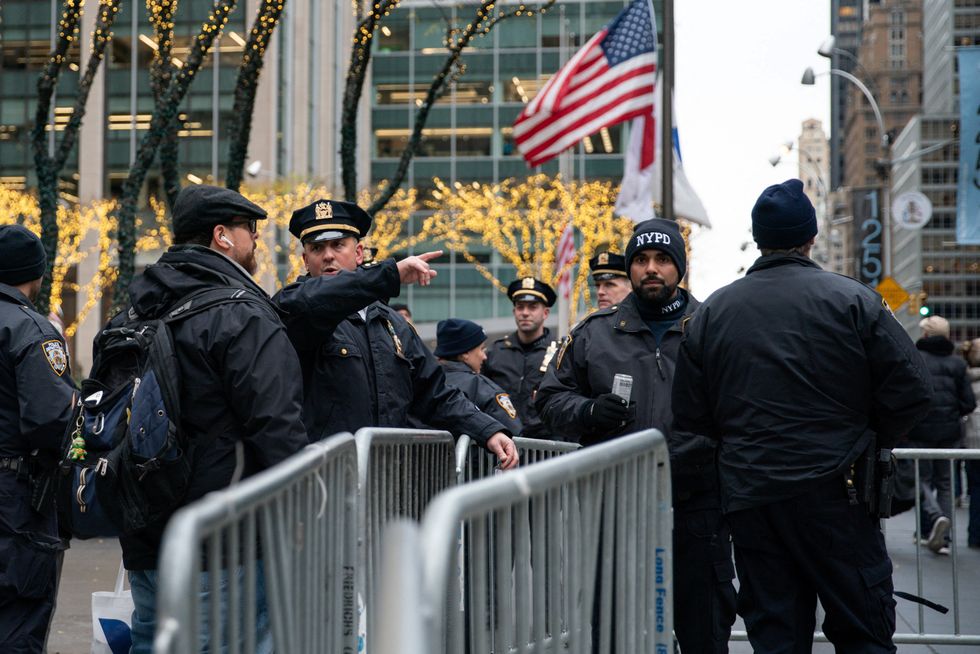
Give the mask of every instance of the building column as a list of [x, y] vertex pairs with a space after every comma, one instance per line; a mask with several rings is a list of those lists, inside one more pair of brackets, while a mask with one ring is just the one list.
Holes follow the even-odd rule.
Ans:
[[[94, 78], [86, 108], [85, 118], [81, 125], [77, 147], [85, 164], [79, 166], [79, 203], [84, 206], [104, 197], [105, 181], [105, 62], [103, 62]], [[74, 337], [74, 370], [76, 375], [89, 373], [92, 365], [92, 348], [94, 339], [101, 328], [102, 302], [101, 296], [83, 321], [79, 324]], [[76, 275], [79, 287], [76, 304], [79, 310], [87, 304], [92, 293], [100, 293], [100, 289], [93, 288], [92, 283], [98, 272], [100, 256], [99, 246], [99, 230], [88, 231], [80, 245], [80, 249], [91, 253], [77, 267]], [[98, 15], [98, 11], [85, 11], [82, 16], [81, 29], [82, 39], [80, 69], [84, 70], [91, 55], [91, 37]], [[107, 50], [105, 57], [112, 56]]]

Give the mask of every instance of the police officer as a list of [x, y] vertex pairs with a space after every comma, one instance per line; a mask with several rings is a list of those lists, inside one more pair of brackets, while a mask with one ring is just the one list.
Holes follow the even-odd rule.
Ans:
[[[598, 311], [585, 318], [564, 343], [538, 390], [536, 404], [551, 429], [587, 446], [643, 429], [657, 428], [666, 434], [670, 452], [674, 507], [674, 604], [676, 637], [684, 653], [725, 652], [736, 610], [729, 529], [722, 518], [714, 458], [715, 444], [707, 438], [672, 430], [671, 390], [675, 363], [685, 325], [700, 303], [679, 285], [686, 271], [685, 243], [675, 222], [655, 218], [639, 224], [627, 244], [623, 267], [628, 270], [632, 293], [619, 304]], [[633, 379], [629, 401], [613, 392], [614, 375], [625, 374]]]
[[483, 367], [483, 373], [508, 393], [516, 406], [518, 414], [524, 426], [523, 436], [534, 438], [552, 438], [533, 404], [534, 394], [551, 359], [557, 351], [558, 344], [544, 324], [557, 297], [553, 289], [541, 281], [528, 276], [513, 281], [508, 287], [508, 296], [512, 303], [517, 330], [493, 343], [487, 353], [487, 359]]
[[739, 605], [754, 652], [811, 651], [817, 597], [827, 613], [822, 629], [839, 652], [896, 652], [892, 637], [895, 627], [892, 568], [876, 516], [857, 493], [853, 464], [877, 437], [877, 447], [888, 447], [928, 413], [930, 393], [928, 373], [908, 336], [877, 293], [851, 278], [823, 271], [808, 257], [817, 231], [815, 212], [798, 179], [767, 187], [752, 210], [752, 232], [762, 254], [743, 278], [716, 292], [704, 303], [688, 325], [678, 362], [673, 391], [674, 427], [717, 438], [723, 503], [732, 531], [739, 582]]
[[621, 303], [632, 290], [625, 266], [625, 258], [619, 254], [607, 252], [601, 252], [588, 261], [596, 291], [598, 309], [603, 309]]
[[[448, 387], [441, 367], [410, 325], [383, 301], [365, 302], [340, 321], [336, 321], [337, 305], [324, 294], [327, 279], [334, 277], [344, 280], [363, 263], [363, 246], [360, 240], [372, 226], [370, 216], [355, 204], [330, 200], [319, 200], [294, 212], [290, 222], [290, 232], [301, 241], [308, 275], [281, 290], [274, 299], [287, 316], [290, 335], [302, 361], [305, 390], [304, 420], [312, 438], [323, 438], [342, 431], [355, 431], [364, 426], [405, 427], [411, 414], [420, 421], [460, 436], [464, 432], [496, 455], [504, 469], [517, 466], [517, 450], [502, 424], [479, 411], [458, 389]], [[442, 253], [438, 252], [410, 258], [415, 271], [408, 281], [416, 280], [425, 286], [435, 274], [425, 262]], [[362, 270], [387, 269], [390, 281], [385, 292], [388, 297], [398, 294], [398, 265], [391, 260], [363, 265]]]
[[6, 653], [42, 653], [55, 601], [58, 557], [61, 550], [53, 494], [41, 494], [46, 482], [51, 482], [71, 412], [74, 390], [65, 341], [49, 321], [35, 311], [32, 301], [38, 296], [47, 258], [39, 238], [20, 225], [0, 226], [0, 496], [0, 640]]
[[481, 326], [469, 320], [457, 319], [446, 319], [437, 324], [437, 345], [434, 353], [445, 372], [448, 385], [458, 388], [483, 412], [493, 417], [506, 427], [514, 437], [521, 435], [523, 427], [510, 396], [502, 388], [480, 373], [481, 367], [486, 358], [486, 334]]

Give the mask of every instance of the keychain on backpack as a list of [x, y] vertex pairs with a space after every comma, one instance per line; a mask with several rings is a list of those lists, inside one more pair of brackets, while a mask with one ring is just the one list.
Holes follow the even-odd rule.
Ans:
[[83, 416], [80, 414], [76, 424], [76, 429], [72, 439], [69, 455], [72, 461], [80, 461], [85, 459], [87, 455], [86, 447], [86, 443], [81, 434], [83, 423]]

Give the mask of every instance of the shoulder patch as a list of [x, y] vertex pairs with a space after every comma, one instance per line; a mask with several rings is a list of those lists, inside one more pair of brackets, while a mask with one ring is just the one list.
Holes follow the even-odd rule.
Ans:
[[496, 402], [505, 413], [512, 419], [517, 419], [517, 411], [510, 398], [508, 393], [498, 393], [495, 397]]
[[361, 265], [362, 268], [370, 269], [379, 266], [382, 262], [378, 260], [371, 260], [373, 261], [366, 262], [362, 264]]
[[67, 353], [62, 342], [58, 340], [49, 340], [42, 343], [40, 346], [44, 355], [53, 371], [60, 377], [65, 373], [68, 367], [68, 360]]
[[556, 370], [560, 369], [563, 359], [568, 347], [571, 343], [574, 337], [570, 334], [563, 338], [560, 348], [558, 352], [555, 366]]

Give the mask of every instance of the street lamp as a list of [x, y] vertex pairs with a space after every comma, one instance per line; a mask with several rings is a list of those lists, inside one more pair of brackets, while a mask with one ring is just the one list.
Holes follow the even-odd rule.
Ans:
[[874, 96], [866, 85], [858, 78], [846, 71], [832, 68], [819, 74], [815, 74], [812, 67], [807, 67], [801, 79], [802, 85], [814, 85], [816, 77], [827, 74], [839, 76], [847, 80], [859, 88], [869, 102], [875, 117], [879, 130], [884, 166], [879, 162], [875, 162], [882, 182], [882, 207], [881, 224], [883, 235], [883, 248], [884, 256], [883, 267], [885, 276], [890, 277], [892, 273], [892, 255], [891, 248], [892, 242], [890, 208], [890, 171], [889, 140], [879, 106]]

